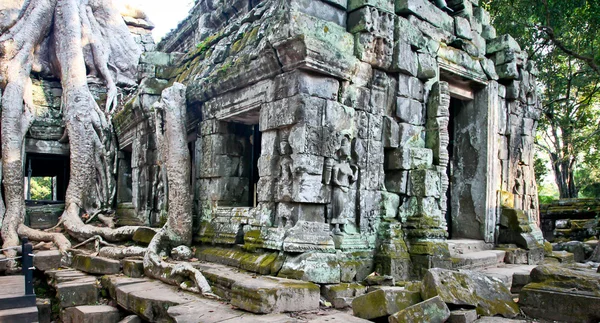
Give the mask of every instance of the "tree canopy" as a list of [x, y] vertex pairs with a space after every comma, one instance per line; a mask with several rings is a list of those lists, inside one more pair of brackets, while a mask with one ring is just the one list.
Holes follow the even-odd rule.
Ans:
[[599, 149], [600, 133], [600, 2], [593, 0], [488, 0], [484, 4], [489, 9], [500, 34], [508, 33], [514, 36], [528, 54], [530, 60], [535, 61], [540, 70], [539, 78], [543, 112], [538, 127], [537, 146], [549, 156], [561, 199], [577, 197], [579, 189], [591, 183], [578, 182], [575, 174], [578, 164], [585, 162], [585, 167], [592, 170], [600, 168], [598, 159], [584, 157], [588, 155], [594, 155]]

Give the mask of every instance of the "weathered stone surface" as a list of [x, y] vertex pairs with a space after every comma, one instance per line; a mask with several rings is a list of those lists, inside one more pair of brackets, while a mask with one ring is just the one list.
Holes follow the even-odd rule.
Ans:
[[132, 238], [132, 240], [136, 242], [145, 244], [149, 244], [152, 239], [156, 233], [156, 230], [151, 228], [145, 227], [139, 227], [135, 232]]
[[396, 13], [401, 14], [413, 14], [427, 21], [433, 25], [452, 33], [454, 32], [454, 20], [447, 14], [428, 1], [424, 0], [396, 0]]
[[520, 51], [521, 49], [519, 45], [512, 36], [508, 35], [503, 35], [487, 42], [487, 54], [492, 54], [504, 50], [509, 50]]
[[340, 266], [337, 261], [337, 257], [333, 254], [319, 253], [313, 252], [309, 252], [296, 256], [288, 256], [285, 261], [278, 275], [280, 277], [309, 281], [322, 284], [334, 284], [339, 283], [341, 279]]
[[142, 323], [141, 319], [136, 315], [131, 315], [127, 316], [120, 321], [118, 322], [121, 323]]
[[431, 149], [421, 148], [398, 148], [389, 152], [386, 157], [386, 169], [393, 170], [401, 170], [424, 169], [430, 167], [433, 161], [433, 155]]
[[86, 306], [78, 306], [65, 309], [61, 316], [63, 323], [76, 323], [80, 322], [93, 323], [115, 323], [119, 321], [120, 315], [119, 310], [115, 307], [104, 305], [90, 305]]
[[[73, 306], [88, 305], [96, 304], [98, 300], [98, 290], [96, 278], [80, 278], [78, 279], [57, 283], [55, 286], [57, 293], [56, 295], [58, 299], [61, 308], [65, 308]], [[57, 277], [57, 281], [62, 278]]]
[[415, 125], [424, 125], [424, 111], [423, 104], [418, 101], [402, 97], [397, 97], [396, 115], [400, 120], [400, 121]]
[[549, 320], [557, 320], [567, 322], [592, 322], [598, 320], [598, 310], [600, 306], [600, 275], [592, 270], [579, 269], [553, 265], [541, 265], [532, 270], [531, 275], [532, 282], [524, 287], [520, 293], [520, 305], [525, 314], [531, 317]]
[[468, 271], [459, 272], [443, 269], [434, 268], [429, 270], [423, 281], [422, 294], [424, 298], [430, 298], [438, 295], [445, 303], [457, 305], [466, 305], [475, 306], [479, 315], [501, 315], [505, 317], [512, 318], [516, 316], [519, 312], [519, 308], [512, 298], [510, 292], [499, 280], [495, 280], [476, 272]]
[[446, 322], [446, 321], [450, 316], [450, 310], [444, 301], [438, 296], [436, 296], [420, 303], [410, 306], [390, 316], [388, 321], [391, 323], [415, 323], [419, 322], [440, 323]]
[[122, 263], [123, 265], [123, 273], [127, 276], [134, 278], [138, 278], [143, 276], [144, 274], [143, 260], [129, 259], [124, 259]]
[[88, 255], [77, 255], [73, 258], [73, 262], [72, 264], [73, 268], [92, 274], [116, 274], [120, 272], [120, 262], [117, 260], [107, 258]]
[[355, 316], [365, 319], [374, 319], [390, 315], [410, 306], [416, 304], [421, 301], [419, 292], [408, 291], [401, 287], [383, 287], [380, 289], [355, 298], [352, 302], [352, 308]]
[[449, 323], [471, 323], [477, 320], [478, 316], [477, 311], [475, 310], [454, 310], [456, 311], [451, 311], [450, 316], [447, 321]]
[[62, 254], [57, 250], [47, 250], [45, 251], [38, 251], [34, 253], [33, 264], [35, 268], [42, 271], [46, 271], [52, 269], [56, 269], [61, 267], [61, 262]]
[[38, 312], [38, 316], [39, 320], [38, 323], [49, 323], [53, 320], [51, 320], [52, 316], [52, 308], [51, 299], [46, 298], [42, 298], [36, 297], [36, 305]]

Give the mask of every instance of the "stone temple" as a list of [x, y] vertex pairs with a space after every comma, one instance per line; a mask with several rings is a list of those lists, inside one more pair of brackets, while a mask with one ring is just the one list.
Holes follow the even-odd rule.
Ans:
[[[142, 17], [124, 17], [144, 53], [140, 57], [137, 89], [122, 85], [123, 102], [112, 118], [119, 142], [117, 224], [163, 225], [166, 216], [165, 181], [156, 149], [153, 104], [159, 100], [161, 91], [174, 82], [186, 84], [188, 145], [192, 158], [191, 193], [194, 201], [196, 258], [240, 267], [250, 271], [324, 284], [361, 281], [373, 271], [402, 280], [420, 278], [431, 267], [453, 268], [468, 265], [460, 256], [461, 241], [476, 240], [485, 246], [514, 245], [521, 256], [511, 258], [514, 262], [536, 264], [543, 258], [543, 239], [539, 226], [536, 186], [533, 169], [533, 134], [540, 111], [536, 87], [536, 69], [510, 35], [497, 35], [488, 13], [477, 0], [428, 1], [424, 0], [197, 0], [187, 19], [156, 45], [149, 34], [153, 26]], [[60, 86], [56, 80], [42, 79], [35, 80], [36, 104], [48, 107], [48, 116], [38, 119], [27, 135], [26, 175], [55, 177], [54, 200], [62, 201], [68, 176], [68, 143], [61, 141]], [[44, 227], [42, 214], [56, 214], [47, 206], [30, 206], [28, 213], [31, 227]], [[106, 97], [101, 83], [95, 92], [99, 101]]]

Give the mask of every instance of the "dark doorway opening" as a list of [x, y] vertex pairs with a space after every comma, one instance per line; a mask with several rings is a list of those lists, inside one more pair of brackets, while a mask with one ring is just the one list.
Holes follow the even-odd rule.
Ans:
[[249, 181], [249, 197], [248, 206], [252, 207], [256, 207], [257, 203], [257, 186], [259, 178], [258, 161], [261, 154], [261, 133], [258, 125], [252, 125], [251, 128], [251, 133], [249, 142], [250, 144], [249, 150], [250, 154], [248, 161], [249, 160], [251, 164], [250, 168]]
[[25, 168], [25, 195], [27, 205], [52, 204], [63, 203], [65, 199], [65, 195], [69, 179], [69, 158], [65, 155], [39, 154], [27, 154]]

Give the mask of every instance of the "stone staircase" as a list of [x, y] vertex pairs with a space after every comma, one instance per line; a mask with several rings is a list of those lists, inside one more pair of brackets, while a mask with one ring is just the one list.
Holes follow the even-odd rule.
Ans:
[[537, 265], [513, 264], [509, 264], [505, 263], [506, 250], [494, 250], [493, 245], [480, 240], [464, 239], [458, 239], [456, 240], [448, 240], [448, 245], [453, 264], [453, 269], [466, 270], [473, 270], [501, 280], [504, 284], [513, 294], [517, 294], [523, 286], [530, 282], [530, 273]]

